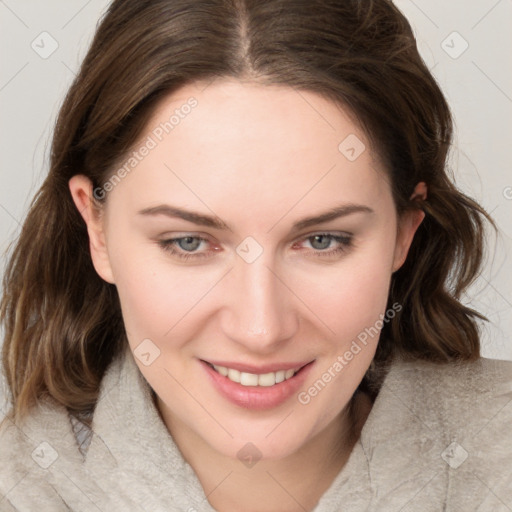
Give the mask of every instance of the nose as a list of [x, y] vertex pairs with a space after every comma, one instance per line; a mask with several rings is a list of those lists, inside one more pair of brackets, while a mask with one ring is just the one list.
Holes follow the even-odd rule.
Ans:
[[224, 283], [224, 305], [221, 318], [221, 328], [227, 337], [254, 353], [268, 354], [274, 352], [279, 345], [293, 337], [297, 331], [299, 324], [298, 312], [294, 308], [294, 296], [274, 267], [273, 263], [262, 256], [252, 263], [247, 263], [241, 259], [236, 262], [235, 267], [229, 274]]

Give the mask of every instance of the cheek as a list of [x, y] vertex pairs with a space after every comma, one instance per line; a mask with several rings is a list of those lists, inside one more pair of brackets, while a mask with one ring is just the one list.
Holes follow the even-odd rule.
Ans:
[[389, 257], [378, 260], [370, 257], [368, 260], [360, 259], [356, 265], [349, 265], [334, 278], [326, 293], [317, 292], [309, 295], [312, 304], [319, 304], [318, 314], [331, 331], [327, 342], [323, 345], [318, 367], [297, 399], [305, 413], [315, 418], [316, 428], [321, 428], [330, 422], [347, 404], [364, 376], [375, 354], [386, 310], [391, 274], [389, 267]]
[[364, 249], [350, 255], [343, 261], [339, 265], [324, 269], [314, 275], [303, 275], [301, 280], [296, 280], [298, 296], [307, 297], [307, 303], [318, 317], [327, 325], [336, 345], [348, 343], [361, 332], [375, 324], [385, 312], [388, 298], [391, 275], [393, 252], [387, 245], [376, 240]]
[[167, 262], [165, 254], [160, 255], [155, 251], [148, 251], [147, 247], [143, 248], [132, 247], [129, 252], [116, 251], [115, 246], [111, 252], [111, 263], [114, 273], [116, 285], [120, 300], [123, 317], [130, 344], [137, 344], [142, 339], [149, 338], [158, 343], [165, 340], [166, 336], [173, 328], [201, 298], [207, 290], [208, 280], [201, 280], [199, 276], [179, 268], [173, 268], [171, 264]]
[[372, 261], [363, 267], [359, 267], [348, 274], [344, 280], [344, 287], [341, 292], [339, 299], [343, 311], [339, 311], [339, 317], [338, 324], [345, 325], [351, 328], [352, 335], [355, 336], [354, 329], [359, 330], [369, 327], [374, 324], [377, 319], [379, 314], [384, 313], [388, 296], [391, 274], [387, 266], [377, 261]]

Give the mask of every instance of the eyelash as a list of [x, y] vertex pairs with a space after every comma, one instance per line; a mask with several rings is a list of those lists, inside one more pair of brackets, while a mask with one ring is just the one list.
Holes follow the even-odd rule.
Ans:
[[335, 249], [319, 250], [311, 249], [313, 257], [319, 257], [324, 258], [335, 257], [345, 253], [352, 247], [352, 235], [347, 234], [343, 235], [335, 235], [335, 234], [319, 232], [320, 233], [315, 233], [304, 238], [300, 241], [306, 241], [313, 238], [318, 236], [330, 238], [333, 241], [339, 243], [338, 247], [334, 248]]
[[178, 241], [183, 240], [187, 238], [191, 238], [197, 240], [208, 242], [208, 239], [198, 236], [184, 236], [182, 237], [158, 241], [159, 245], [166, 251], [179, 258], [183, 260], [202, 258], [208, 257], [211, 255], [207, 253], [193, 253], [181, 252], [175, 249]]
[[[315, 257], [326, 258], [335, 257], [347, 252], [352, 246], [352, 235], [336, 235], [329, 233], [318, 232], [304, 238], [300, 241], [307, 241], [318, 236], [327, 237], [341, 245], [334, 249], [318, 250], [312, 249], [312, 255]], [[182, 252], [175, 248], [178, 242], [187, 238], [208, 242], [209, 240], [200, 236], [184, 236], [171, 239], [163, 240], [159, 241], [158, 243], [162, 249], [184, 261], [191, 259], [205, 258], [210, 256], [214, 251], [193, 253], [195, 252]]]

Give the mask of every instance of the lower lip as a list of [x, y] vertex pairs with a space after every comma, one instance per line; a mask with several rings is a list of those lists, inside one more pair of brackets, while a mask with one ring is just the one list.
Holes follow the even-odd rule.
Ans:
[[236, 405], [246, 409], [257, 410], [264, 410], [279, 406], [286, 401], [299, 390], [304, 383], [314, 362], [309, 363], [300, 369], [293, 377], [275, 385], [266, 387], [262, 386], [244, 386], [238, 383], [232, 381], [217, 372], [204, 361], [200, 362], [215, 387], [221, 395]]

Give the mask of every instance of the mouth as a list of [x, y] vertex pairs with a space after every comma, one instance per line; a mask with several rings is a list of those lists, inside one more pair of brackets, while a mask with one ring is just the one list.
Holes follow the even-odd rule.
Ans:
[[278, 406], [290, 398], [302, 385], [315, 361], [279, 365], [273, 365], [274, 371], [270, 371], [268, 366], [264, 370], [248, 372], [248, 366], [236, 364], [226, 365], [200, 360], [210, 379], [219, 393], [233, 403], [244, 408], [260, 410]]
[[243, 386], [249, 386], [270, 387], [290, 379], [296, 375], [305, 365], [300, 366], [294, 369], [283, 369], [271, 372], [261, 373], [251, 373], [228, 367], [214, 364], [204, 361], [208, 365], [215, 371], [221, 375], [227, 378], [231, 381], [242, 385]]

